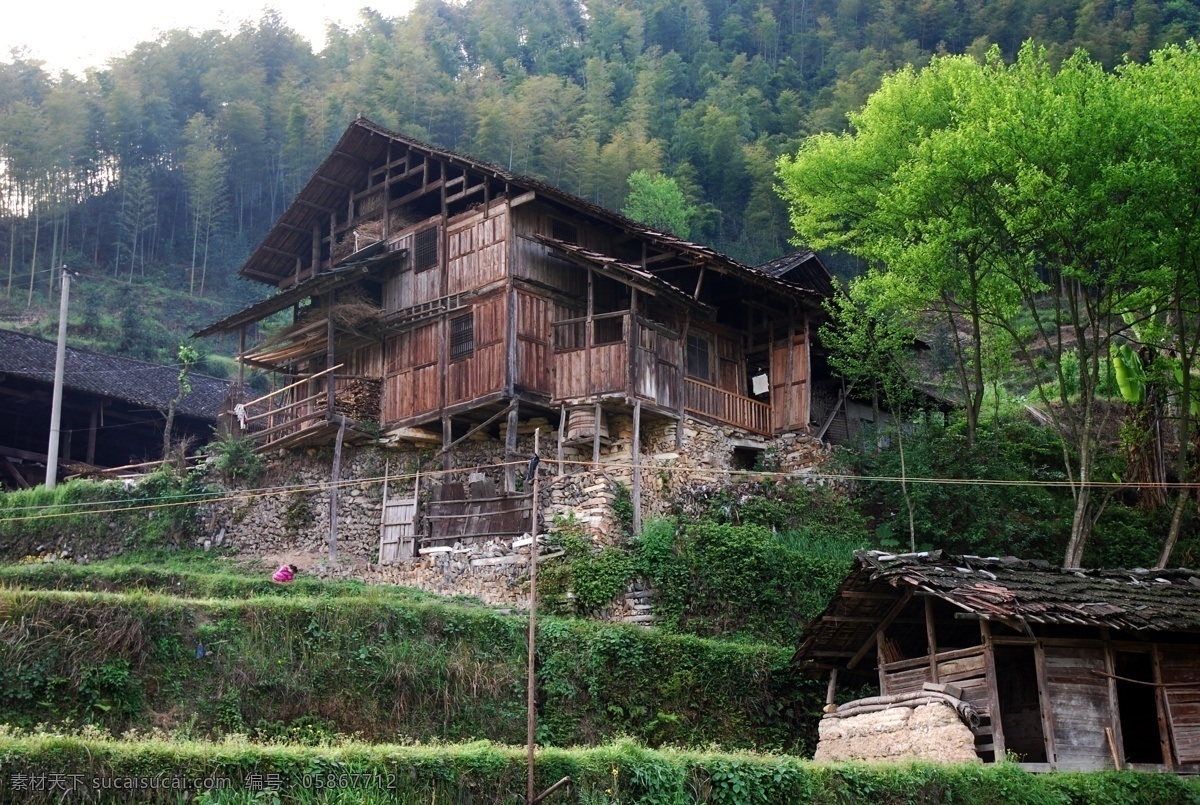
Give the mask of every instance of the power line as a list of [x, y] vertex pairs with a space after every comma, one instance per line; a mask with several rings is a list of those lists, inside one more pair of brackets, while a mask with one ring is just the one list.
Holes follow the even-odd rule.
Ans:
[[[119, 499], [16, 507], [0, 511], [0, 522], [10, 522], [169, 508], [244, 498], [255, 499], [310, 492], [368, 486], [384, 482], [399, 482], [419, 477], [433, 477], [489, 470], [501, 470], [509, 466], [526, 466], [527, 460], [516, 461], [424, 472], [416, 472], [323, 482], [285, 485], [214, 493], [202, 492], [123, 501]], [[1137, 484], [1112, 481], [1096, 481], [1085, 484], [1068, 481], [938, 478], [856, 475], [841, 473], [793, 472], [683, 467], [649, 467], [642, 464], [641, 471], [678, 473], [696, 476], [726, 476], [748, 480], [778, 479], [782, 476], [790, 480], [854, 483], [899, 483], [968, 486], [974, 485], [1042, 488], [1087, 488], [1136, 490], [1146, 486], [1168, 489], [1200, 489], [1200, 483], [1169, 483]], [[636, 469], [633, 464], [563, 460], [562, 466], [591, 468], [595, 471]], [[550, 478], [551, 485], [573, 477], [572, 474]], [[547, 459], [546, 466], [558, 465], [558, 460]], [[18, 516], [7, 516], [7, 512], [27, 512]]]

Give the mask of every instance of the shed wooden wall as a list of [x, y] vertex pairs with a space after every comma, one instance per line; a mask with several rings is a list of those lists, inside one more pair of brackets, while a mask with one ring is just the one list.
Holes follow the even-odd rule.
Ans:
[[1056, 767], [1063, 770], [1111, 768], [1113, 764], [1105, 728], [1114, 725], [1114, 709], [1110, 700], [1110, 679], [1091, 672], [1112, 673], [1107, 651], [1103, 643], [1092, 646], [1045, 644], [1041, 647], [1045, 698], [1049, 704], [1047, 718], [1050, 728], [1050, 743]]
[[1161, 682], [1172, 685], [1190, 684], [1186, 686], [1163, 688], [1164, 692], [1169, 726], [1173, 736], [1177, 763], [1200, 763], [1200, 648], [1185, 646], [1161, 646], [1157, 647]]

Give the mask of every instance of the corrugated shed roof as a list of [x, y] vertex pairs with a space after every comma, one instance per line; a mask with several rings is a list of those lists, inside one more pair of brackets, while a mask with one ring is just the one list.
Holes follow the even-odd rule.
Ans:
[[959, 610], [986, 619], [1028, 624], [1106, 627], [1119, 631], [1142, 632], [1200, 631], [1200, 573], [1189, 569], [1157, 570], [1135, 569], [1090, 570], [1055, 568], [1044, 562], [1007, 558], [945, 555], [938, 551], [916, 554], [891, 554], [857, 551], [854, 566], [823, 613], [805, 628], [796, 659], [809, 660], [857, 652], [906, 591], [920, 591], [947, 601]]
[[[158, 410], [165, 410], [178, 391], [178, 368], [112, 356], [67, 346], [65, 356], [64, 387], [70, 390], [118, 400]], [[0, 373], [53, 385], [57, 343], [23, 333], [0, 330]], [[228, 393], [229, 381], [193, 373], [190, 377], [192, 391], [178, 404], [177, 413], [182, 416], [215, 421], [222, 410]]]

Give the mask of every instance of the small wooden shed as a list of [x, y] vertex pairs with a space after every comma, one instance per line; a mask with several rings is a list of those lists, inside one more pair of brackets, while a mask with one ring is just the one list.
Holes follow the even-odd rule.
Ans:
[[838, 684], [877, 681], [881, 697], [920, 691], [926, 683], [952, 683], [982, 717], [976, 732], [976, 751], [986, 763], [1012, 754], [1033, 770], [1130, 768], [1200, 773], [1200, 572], [1189, 570], [1087, 570], [1054, 568], [1046, 562], [944, 555], [939, 551], [915, 554], [856, 553], [854, 566], [823, 613], [805, 629], [795, 660], [815, 673], [828, 674], [830, 703]]

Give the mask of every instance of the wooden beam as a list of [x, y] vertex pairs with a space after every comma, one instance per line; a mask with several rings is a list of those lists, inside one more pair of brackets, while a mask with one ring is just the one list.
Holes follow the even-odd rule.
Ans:
[[333, 214], [334, 211], [327, 207], [325, 207], [303, 199], [296, 199], [294, 203], [328, 214]]
[[4, 455], [0, 455], [0, 465], [18, 487], [22, 489], [30, 489], [30, 485], [24, 477], [12, 463], [8, 456]]
[[864, 644], [852, 657], [847, 665], [847, 669], [853, 669], [862, 659], [883, 633], [900, 614], [912, 598], [912, 590], [907, 588], [900, 600], [878, 625]]
[[318, 173], [314, 175], [314, 179], [339, 188], [339, 189], [352, 190], [352, 186], [343, 183], [322, 175]]
[[335, 150], [333, 154], [350, 160], [369, 165], [369, 161], [359, 155], [340, 150]]
[[999, 681], [997, 677], [993, 642], [989, 623], [985, 620], [980, 620], [981, 635], [984, 651], [985, 673], [985, 681], [987, 686], [989, 715], [992, 734], [992, 741], [995, 761], [1001, 760], [1005, 755], [1005, 741], [999, 703], [998, 685]]

